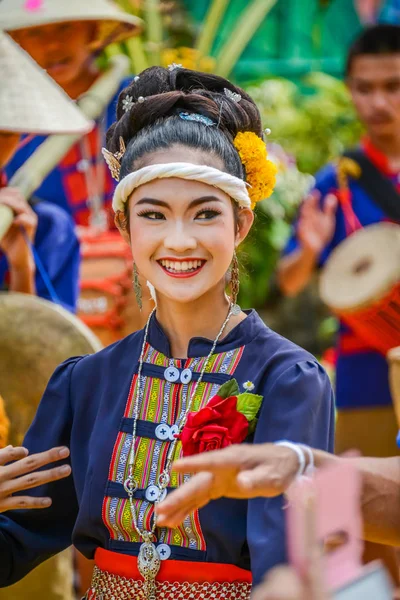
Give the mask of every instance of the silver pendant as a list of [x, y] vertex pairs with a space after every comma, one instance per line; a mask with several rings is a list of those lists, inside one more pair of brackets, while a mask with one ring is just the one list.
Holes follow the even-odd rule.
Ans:
[[146, 600], [156, 600], [156, 586], [155, 579], [160, 569], [160, 560], [159, 555], [155, 546], [150, 540], [149, 534], [143, 536], [145, 542], [141, 545], [138, 558], [138, 569], [144, 580], [144, 592]]
[[241, 307], [237, 304], [233, 304], [235, 305], [232, 305], [231, 312], [232, 316], [236, 316], [240, 315], [241, 311]]

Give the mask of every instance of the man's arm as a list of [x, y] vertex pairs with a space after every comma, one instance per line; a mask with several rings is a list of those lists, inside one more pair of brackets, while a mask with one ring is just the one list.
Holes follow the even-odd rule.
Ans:
[[281, 258], [278, 267], [277, 274], [279, 287], [284, 294], [290, 297], [295, 296], [305, 288], [309, 282], [317, 265], [317, 257], [315, 253], [306, 248], [300, 247], [291, 253]]
[[20, 292], [30, 294], [35, 294], [35, 264], [30, 245], [34, 239], [37, 226], [37, 216], [22, 196], [18, 189], [7, 187], [0, 189], [0, 204], [7, 206], [12, 210], [15, 216], [11, 226], [0, 241], [0, 248], [4, 253], [7, 259], [10, 276], [10, 291]]
[[[219, 497], [253, 498], [259, 496], [272, 497], [284, 492], [296, 476], [298, 465], [297, 456], [292, 450], [272, 444], [242, 445], [229, 446], [223, 450], [196, 455], [181, 459], [174, 464], [174, 471], [197, 473], [191, 480], [172, 493], [160, 504], [156, 506], [160, 524], [170, 526], [177, 526], [189, 513]], [[361, 504], [366, 540], [400, 547], [400, 457], [387, 458], [339, 457], [320, 450], [313, 450], [314, 461], [317, 468], [331, 465], [338, 461], [350, 461], [362, 474], [363, 484]]]

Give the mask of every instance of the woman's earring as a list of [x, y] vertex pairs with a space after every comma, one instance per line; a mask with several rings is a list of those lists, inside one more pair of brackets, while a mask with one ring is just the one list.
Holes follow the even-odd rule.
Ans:
[[136, 301], [141, 312], [142, 308], [142, 288], [139, 280], [139, 276], [137, 268], [135, 263], [133, 263], [133, 285]]
[[240, 286], [239, 271], [239, 265], [236, 253], [236, 251], [233, 256], [231, 267], [231, 278], [230, 282], [231, 292], [232, 314], [236, 315], [241, 313], [241, 309], [237, 303], [237, 299], [239, 291]]

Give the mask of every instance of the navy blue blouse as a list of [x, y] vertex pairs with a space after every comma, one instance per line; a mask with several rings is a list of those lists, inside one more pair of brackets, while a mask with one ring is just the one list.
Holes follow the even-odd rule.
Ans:
[[[188, 360], [171, 359], [168, 339], [153, 315], [150, 326], [141, 383], [137, 377], [138, 362], [144, 333], [139, 331], [93, 355], [69, 359], [58, 367], [51, 379], [24, 443], [31, 453], [43, 451], [53, 446], [66, 445], [71, 449], [72, 476], [33, 491], [35, 495], [53, 497], [53, 504], [49, 509], [13, 511], [0, 515], [0, 586], [4, 587], [17, 581], [42, 561], [73, 543], [86, 557], [92, 557], [97, 547], [137, 556], [140, 543], [132, 529], [126, 494], [123, 485], [132, 432], [132, 413], [135, 385], [143, 385], [142, 404], [138, 428], [137, 473], [143, 485], [136, 493], [139, 517], [145, 521], [152, 512], [146, 493], [157, 475], [157, 462], [162, 460], [170, 442], [156, 428], [159, 423], [173, 424], [192, 388], [181, 372], [189, 368], [195, 381], [213, 342], [203, 338], [193, 338], [189, 343]], [[223, 382], [234, 377], [242, 387], [247, 380], [255, 384], [254, 392], [264, 396], [254, 437], [254, 443], [271, 442], [283, 439], [304, 443], [316, 448], [332, 451], [334, 434], [334, 399], [328, 376], [313, 356], [269, 329], [254, 310], [219, 343], [201, 384], [200, 403], [209, 399]], [[176, 530], [158, 529], [158, 539], [171, 559], [225, 563], [252, 570], [254, 582], [258, 583], [266, 570], [286, 559], [284, 516], [281, 497], [271, 499], [259, 498], [248, 501], [223, 498], [212, 502], [185, 521], [184, 526]], [[171, 488], [180, 483], [176, 475], [171, 480]], [[173, 367], [173, 378], [168, 372]]]

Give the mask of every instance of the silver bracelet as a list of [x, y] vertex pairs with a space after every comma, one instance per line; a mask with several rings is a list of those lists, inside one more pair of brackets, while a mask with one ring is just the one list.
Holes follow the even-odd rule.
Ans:
[[310, 477], [312, 476], [315, 470], [315, 465], [313, 452], [311, 448], [309, 446], [305, 445], [301, 445], [301, 446], [306, 453], [307, 453], [309, 458], [309, 462], [304, 472], [304, 476]]
[[299, 468], [296, 475], [296, 478], [302, 477], [305, 471], [306, 467], [306, 460], [305, 453], [303, 447], [290, 441], [283, 440], [281, 441], [275, 442], [275, 445], [285, 446], [295, 452], [298, 458], [299, 462]]

